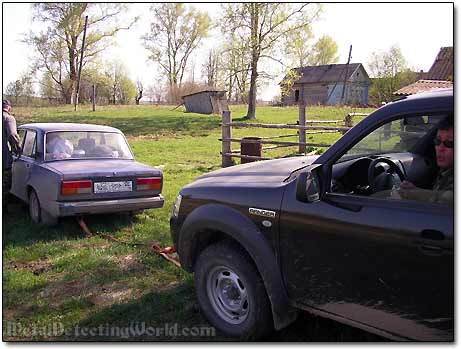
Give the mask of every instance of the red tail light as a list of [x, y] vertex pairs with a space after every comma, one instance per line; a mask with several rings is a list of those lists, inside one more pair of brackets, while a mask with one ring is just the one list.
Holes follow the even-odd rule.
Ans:
[[160, 190], [161, 188], [162, 181], [161, 177], [151, 177], [147, 178], [138, 178], [137, 181], [137, 190]]
[[61, 184], [61, 195], [67, 195], [78, 194], [91, 193], [92, 191], [92, 182], [89, 180], [86, 180], [82, 181], [62, 181]]

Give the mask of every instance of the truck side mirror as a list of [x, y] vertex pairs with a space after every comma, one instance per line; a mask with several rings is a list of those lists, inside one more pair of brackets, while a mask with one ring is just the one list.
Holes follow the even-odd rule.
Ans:
[[312, 169], [305, 172], [300, 173], [298, 178], [297, 183], [296, 195], [297, 199], [303, 202], [310, 203], [315, 202], [320, 200], [320, 183], [317, 170]]

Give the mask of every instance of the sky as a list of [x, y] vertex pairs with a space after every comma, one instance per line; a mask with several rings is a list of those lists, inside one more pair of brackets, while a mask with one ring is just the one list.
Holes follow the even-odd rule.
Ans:
[[[394, 45], [399, 46], [410, 68], [416, 71], [422, 70], [428, 71], [441, 47], [453, 45], [454, 24], [453, 23], [454, 9], [452, 3], [328, 3], [323, 5], [324, 10], [319, 20], [312, 25], [315, 39], [325, 34], [330, 36], [338, 43], [340, 63], [347, 63], [349, 45], [353, 45], [351, 63], [363, 63], [366, 69], [372, 53], [387, 51]], [[24, 44], [20, 42], [22, 35], [30, 30], [41, 30], [40, 24], [32, 22], [30, 3], [2, 3], [2, 41], [3, 45], [2, 76], [2, 85], [4, 89], [8, 83], [17, 79], [21, 73], [26, 71], [31, 61], [31, 50]], [[116, 39], [118, 45], [106, 53], [106, 59], [117, 58], [124, 62], [133, 81], [141, 80], [145, 86], [158, 83], [160, 78], [156, 64], [148, 60], [148, 52], [142, 45], [140, 37], [149, 31], [149, 3], [132, 3], [126, 16], [140, 15], [140, 20], [131, 30], [120, 32]], [[203, 49], [194, 54], [195, 80], [200, 77], [200, 67], [207, 49], [219, 45], [219, 36], [205, 40], [202, 46]], [[269, 100], [279, 93], [278, 83], [282, 77], [278, 77], [275, 81], [266, 84], [258, 94], [260, 99]], [[220, 3], [196, 3], [192, 5], [203, 11], [207, 10], [212, 18], [216, 18], [219, 13]]]

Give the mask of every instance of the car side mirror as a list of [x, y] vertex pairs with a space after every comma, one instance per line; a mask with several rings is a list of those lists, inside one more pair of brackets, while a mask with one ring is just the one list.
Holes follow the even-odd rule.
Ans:
[[310, 203], [315, 202], [320, 200], [320, 181], [318, 176], [318, 172], [317, 168], [309, 171], [303, 172], [298, 176], [296, 194], [298, 200], [303, 202]]

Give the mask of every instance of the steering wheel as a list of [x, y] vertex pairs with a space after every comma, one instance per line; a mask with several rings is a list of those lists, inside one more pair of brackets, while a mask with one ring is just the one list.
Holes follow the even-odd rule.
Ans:
[[[407, 178], [399, 166], [390, 159], [384, 157], [380, 157], [375, 159], [369, 164], [368, 171], [368, 182], [373, 193], [377, 191], [377, 189], [382, 190], [389, 189], [385, 188], [381, 189], [382, 186], [386, 186], [386, 183], [392, 183], [393, 185], [394, 174], [397, 174], [401, 182]], [[385, 163], [389, 165], [389, 169], [377, 177], [384, 175], [382, 178], [378, 179], [378, 183], [377, 183], [375, 174], [376, 170], [376, 165], [379, 163]]]

